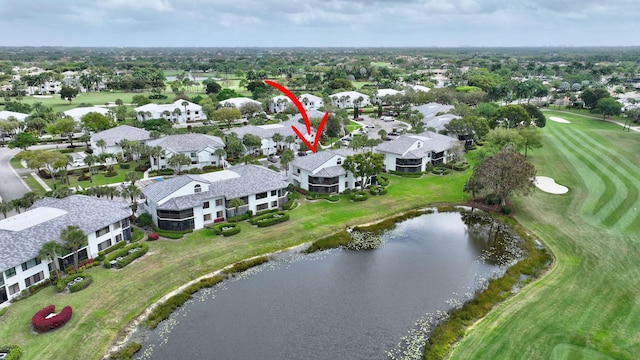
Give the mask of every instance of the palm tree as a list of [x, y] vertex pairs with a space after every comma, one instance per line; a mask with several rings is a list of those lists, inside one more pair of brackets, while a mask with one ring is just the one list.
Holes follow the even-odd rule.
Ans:
[[129, 182], [133, 185], [135, 185], [135, 182], [140, 179], [140, 175], [138, 173], [134, 172], [130, 172], [126, 174], [124, 180]]
[[90, 179], [90, 183], [92, 183], [93, 167], [93, 165], [95, 165], [97, 160], [95, 156], [91, 154], [88, 154], [84, 159], [85, 164], [87, 165], [89, 169]]
[[53, 264], [56, 277], [60, 277], [60, 273], [57, 258], [57, 254], [61, 254], [63, 251], [62, 245], [55, 241], [50, 241], [43, 244], [38, 254], [38, 258], [43, 261], [50, 260]]
[[292, 150], [288, 149], [284, 151], [283, 150], [280, 160], [281, 165], [285, 168], [285, 174], [288, 174], [288, 165], [294, 158], [294, 154]]
[[295, 143], [296, 140], [294, 136], [292, 135], [288, 135], [290, 136], [286, 136], [284, 140], [288, 145], [289, 150], [290, 149], [292, 144]]
[[385, 140], [386, 139], [388, 134], [387, 133], [384, 129], [382, 129], [378, 131], [378, 133], [380, 137], [381, 140]]
[[186, 116], [187, 112], [187, 107], [189, 104], [190, 103], [186, 101], [182, 101], [181, 105], [184, 107], [184, 113]]
[[0, 212], [3, 214], [4, 218], [7, 218], [7, 213], [14, 209], [14, 206], [11, 201], [6, 201], [2, 200], [4, 201], [0, 201]]
[[175, 108], [172, 113], [176, 116], [176, 120], [173, 122], [175, 123], [179, 122], [179, 117], [182, 113], [180, 109], [179, 108]]
[[229, 201], [228, 206], [234, 208], [234, 213], [235, 221], [237, 224], [238, 220], [238, 212], [240, 207], [245, 205], [244, 201], [239, 198], [234, 198]]
[[218, 156], [218, 162], [222, 167], [224, 163], [224, 158], [225, 158], [227, 154], [225, 149], [223, 148], [219, 148], [215, 150], [213, 154], [217, 156]]
[[160, 169], [160, 158], [165, 155], [165, 150], [160, 146], [155, 146], [150, 148], [149, 155], [154, 158], [157, 162], [157, 170], [159, 173]]
[[285, 138], [281, 134], [276, 132], [276, 133], [273, 134], [272, 139], [276, 144], [276, 149], [279, 148], [279, 143]]
[[70, 225], [61, 231], [60, 237], [64, 244], [64, 246], [72, 250], [74, 254], [74, 268], [77, 273], [78, 267], [78, 250], [88, 245], [88, 239], [86, 234], [77, 226]]
[[12, 208], [19, 214], [20, 214], [22, 209], [23, 209], [23, 203], [21, 199], [12, 199], [11, 202]]
[[103, 139], [98, 139], [96, 142], [96, 146], [100, 147], [101, 151], [101, 153], [105, 153], [104, 152], [106, 145], [106, 141]]
[[132, 205], [131, 205], [134, 215], [137, 211], [137, 209], [138, 205], [136, 199], [138, 196], [142, 194], [141, 190], [134, 184], [130, 184], [121, 191], [121, 193], [122, 197], [126, 198], [130, 198]]

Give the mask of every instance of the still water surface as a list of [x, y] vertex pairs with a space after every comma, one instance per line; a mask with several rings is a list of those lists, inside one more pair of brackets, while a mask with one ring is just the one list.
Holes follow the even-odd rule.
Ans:
[[398, 344], [417, 321], [437, 312], [449, 310], [452, 299], [465, 300], [487, 276], [504, 270], [488, 252], [504, 254], [504, 239], [489, 235], [491, 226], [465, 218], [467, 225], [459, 213], [438, 213], [424, 215], [401, 222], [385, 234], [383, 246], [375, 250], [355, 251], [336, 249], [308, 255], [287, 255], [244, 273], [211, 289], [202, 290], [154, 331], [140, 331], [134, 336], [144, 344], [139, 359], [280, 359], [388, 359], [387, 351], [399, 351]]

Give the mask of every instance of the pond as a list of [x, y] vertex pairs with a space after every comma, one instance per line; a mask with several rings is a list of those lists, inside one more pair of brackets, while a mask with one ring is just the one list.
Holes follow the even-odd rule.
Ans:
[[476, 213], [449, 212], [422, 215], [397, 223], [394, 228], [383, 233], [381, 246], [373, 250], [359, 250], [334, 249], [308, 255], [294, 254], [280, 255], [274, 260], [245, 272], [210, 289], [203, 290], [154, 330], [139, 330], [132, 339], [144, 345], [137, 359], [362, 359], [415, 358], [411, 356], [397, 356], [417, 341], [423, 343], [427, 325], [442, 313], [472, 297], [476, 290], [486, 285], [487, 279], [501, 273], [522, 254], [508, 228]]

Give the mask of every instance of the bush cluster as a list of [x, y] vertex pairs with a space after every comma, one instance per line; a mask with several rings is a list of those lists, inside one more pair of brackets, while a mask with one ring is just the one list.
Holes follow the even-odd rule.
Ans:
[[485, 199], [485, 203], [488, 205], [493, 205], [500, 204], [502, 199], [501, 198], [499, 195], [495, 194], [488, 194]]
[[130, 169], [130, 164], [126, 163], [121, 163], [120, 165], [119, 163], [119, 168], [123, 170]]
[[118, 175], [118, 172], [114, 170], [107, 172], [103, 175], [106, 177], [114, 177]]
[[[145, 243], [136, 243], [127, 246], [112, 253], [106, 257], [103, 264], [105, 268], [112, 268], [111, 261], [116, 260], [115, 267], [121, 269], [136, 259], [144, 255], [148, 250], [148, 245]], [[134, 249], [138, 249], [139, 250], [130, 251]], [[122, 258], [118, 261], [117, 258]]]
[[265, 227], [277, 224], [289, 220], [289, 214], [282, 211], [278, 211], [276, 212], [272, 212], [265, 214], [253, 217], [249, 221], [252, 225], [256, 225], [259, 227]]
[[19, 345], [15, 344], [10, 344], [8, 345], [0, 346], [0, 352], [6, 353], [4, 360], [17, 360], [21, 358], [23, 351], [21, 347]]
[[307, 200], [325, 199], [331, 202], [336, 202], [340, 200], [340, 199], [339, 195], [322, 193], [308, 192], [306, 195]]
[[86, 181], [91, 179], [92, 178], [88, 175], [84, 175], [84, 174], [78, 177], [78, 181]]
[[355, 202], [362, 201], [364, 201], [368, 199], [368, 194], [363, 191], [356, 191], [358, 192], [353, 192], [350, 197], [351, 200]]
[[161, 169], [158, 171], [152, 171], [151, 170], [150, 175], [153, 176], [166, 175], [164, 176], [174, 175], [175, 171], [172, 169]]
[[121, 241], [110, 247], [106, 249], [99, 252], [100, 257], [101, 256], [105, 256], [110, 253], [116, 250], [120, 249], [126, 245], [126, 243], [125, 241]]
[[144, 233], [141, 231], [135, 228], [132, 228], [132, 230], [131, 237], [129, 241], [133, 243], [134, 242], [136, 242], [140, 240], [144, 237]]
[[205, 172], [214, 172], [223, 170], [224, 169], [220, 166], [206, 165], [205, 167], [204, 165], [202, 170]]
[[60, 313], [48, 319], [46, 317], [51, 314], [55, 312], [55, 305], [49, 305], [36, 313], [32, 318], [32, 326], [36, 331], [41, 332], [46, 332], [60, 327], [67, 323], [71, 319], [72, 315], [72, 308], [69, 306], [65, 306]]
[[143, 172], [147, 171], [150, 167], [149, 164], [144, 164], [146, 165], [140, 165], [136, 166], [134, 170], [139, 172]]
[[419, 178], [424, 174], [421, 172], [415, 172], [411, 173], [395, 171], [392, 170], [388, 173], [395, 175], [408, 178]]
[[385, 187], [389, 185], [389, 177], [381, 174], [377, 176], [377, 182], [379, 186]]
[[[59, 279], [56, 284], [56, 288], [57, 292], [63, 292], [67, 286], [71, 282], [75, 283], [69, 286], [69, 291], [73, 293], [73, 292], [77, 292], [86, 288], [94, 281], [91, 276], [87, 274], [75, 274], [77, 275], [72, 275], [62, 279]], [[81, 281], [75, 282], [77, 278], [81, 278]]]
[[226, 223], [220, 223], [215, 225], [211, 228], [215, 235], [231, 236], [237, 234], [241, 231], [241, 227], [236, 223], [228, 223], [224, 222]]
[[369, 188], [369, 190], [370, 194], [374, 196], [379, 196], [384, 195], [387, 193], [387, 189], [384, 187], [376, 185], [374, 185]]
[[243, 221], [249, 219], [252, 215], [252, 211], [250, 210], [245, 213], [237, 216], [228, 217], [227, 220], [229, 222], [236, 222]]
[[164, 230], [154, 226], [153, 229], [158, 235], [166, 238], [173, 239], [181, 239], [185, 234], [193, 232], [193, 230], [191, 229], [179, 231]]
[[192, 174], [201, 174], [204, 172], [201, 169], [197, 168], [193, 168], [189, 170], [189, 173]]
[[129, 360], [142, 348], [141, 344], [136, 342], [133, 342], [128, 344], [123, 348], [116, 352], [110, 356], [110, 360]]
[[147, 236], [147, 241], [154, 241], [159, 239], [159, 234], [156, 232], [150, 232]]
[[437, 175], [448, 175], [450, 172], [450, 170], [445, 167], [442, 167], [438, 166], [440, 167], [436, 167], [430, 171], [432, 172], [430, 173]]

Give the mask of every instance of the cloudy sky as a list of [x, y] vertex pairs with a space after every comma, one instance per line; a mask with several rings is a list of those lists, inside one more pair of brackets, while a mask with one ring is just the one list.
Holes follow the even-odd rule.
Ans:
[[392, 46], [602, 46], [640, 46], [640, 1], [636, 0], [140, 0], [0, 0], [0, 46], [155, 46], [222, 47], [245, 46], [355, 46], [359, 47]]

